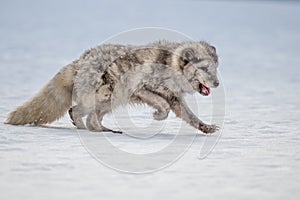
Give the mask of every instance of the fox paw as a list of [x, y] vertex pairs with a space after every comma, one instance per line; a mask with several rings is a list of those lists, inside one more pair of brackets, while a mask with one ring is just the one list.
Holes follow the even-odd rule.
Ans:
[[98, 128], [89, 129], [90, 131], [97, 132], [110, 132], [120, 134], [124, 133], [122, 131], [109, 129], [105, 127], [101, 127], [101, 128], [96, 129]]
[[203, 133], [210, 134], [208, 133], [213, 133], [219, 130], [219, 127], [215, 125], [208, 125], [204, 124], [204, 125], [202, 124], [200, 125], [199, 126], [199, 131], [200, 129]]
[[84, 124], [81, 119], [79, 120], [74, 120], [74, 118], [73, 113], [74, 115], [73, 110], [71, 107], [68, 112], [71, 119], [72, 124], [76, 127], [78, 128], [76, 129], [86, 129], [86, 128]]
[[158, 111], [156, 111], [153, 113], [153, 117], [154, 119], [159, 121], [162, 120], [166, 119], [168, 116], [168, 112], [160, 111], [156, 110]]

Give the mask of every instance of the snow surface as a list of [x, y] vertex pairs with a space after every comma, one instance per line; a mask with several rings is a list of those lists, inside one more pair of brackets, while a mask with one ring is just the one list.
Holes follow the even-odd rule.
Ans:
[[[299, 199], [300, 173], [300, 106], [299, 102], [300, 66], [299, 54], [300, 36], [300, 4], [295, 1], [259, 1], [239, 2], [182, 0], [170, 1], [70, 1], [54, 0], [45, 2], [36, 0], [19, 1], [12, 0], [0, 3], [0, 123], [0, 199], [148, 199]], [[161, 151], [161, 161], [179, 149], [184, 155], [171, 165], [152, 173], [142, 174], [122, 173], [104, 165], [88, 152], [89, 148], [79, 136], [89, 142], [92, 149], [97, 141], [109, 140], [121, 150], [142, 155], [160, 150], [173, 141], [181, 124], [173, 115], [168, 118], [166, 128], [161, 133], [146, 141], [152, 130], [148, 130], [148, 134], [142, 133], [147, 139], [142, 140], [125, 135], [101, 134], [92, 134], [87, 131], [76, 131], [67, 116], [47, 127], [11, 126], [3, 124], [9, 112], [29, 99], [62, 67], [78, 57], [84, 50], [94, 46], [112, 35], [128, 29], [147, 26], [163, 27], [180, 31], [197, 40], [206, 40], [215, 45], [220, 56], [220, 70], [226, 94], [226, 116], [221, 138], [211, 153], [204, 159], [199, 159], [201, 148], [207, 138], [201, 135], [196, 136], [191, 146], [188, 146], [191, 136], [189, 128], [183, 124], [183, 134], [177, 137], [177, 143], [167, 152]], [[151, 117], [151, 111], [144, 107], [132, 108], [131, 115], [138, 127], [146, 127]], [[131, 159], [119, 157], [116, 164], [133, 169], [134, 165]], [[201, 119], [210, 120], [209, 108], [200, 113]], [[199, 102], [209, 102], [204, 96], [195, 95]], [[100, 148], [108, 160], [113, 153]], [[104, 122], [110, 124], [111, 115]]]

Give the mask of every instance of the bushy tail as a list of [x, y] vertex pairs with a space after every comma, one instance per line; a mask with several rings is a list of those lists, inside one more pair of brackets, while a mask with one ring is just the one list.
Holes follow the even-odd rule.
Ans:
[[72, 95], [74, 74], [74, 70], [72, 66], [67, 66], [58, 73], [50, 81], [45, 87], [29, 101], [15, 110], [10, 113], [8, 117], [6, 122], [7, 124], [18, 125], [32, 124], [39, 125], [50, 123], [58, 119], [64, 115], [67, 110], [71, 107], [72, 101]]

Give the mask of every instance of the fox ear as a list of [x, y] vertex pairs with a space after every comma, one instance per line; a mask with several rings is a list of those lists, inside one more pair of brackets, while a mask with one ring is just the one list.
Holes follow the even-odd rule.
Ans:
[[191, 48], [187, 48], [183, 50], [182, 53], [182, 57], [183, 61], [187, 62], [185, 61], [188, 61], [189, 62], [193, 60], [195, 54], [193, 49]]
[[216, 52], [216, 48], [214, 46], [210, 45], [210, 47], [215, 54]]

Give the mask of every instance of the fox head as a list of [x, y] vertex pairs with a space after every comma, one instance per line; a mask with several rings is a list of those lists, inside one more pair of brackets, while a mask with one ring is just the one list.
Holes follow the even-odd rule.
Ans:
[[219, 83], [217, 76], [218, 57], [216, 53], [216, 48], [212, 46], [205, 42], [190, 42], [192, 43], [187, 43], [178, 47], [175, 51], [172, 60], [172, 64], [176, 65], [193, 87], [194, 90], [206, 96], [210, 94], [210, 88], [214, 88], [218, 87]]

